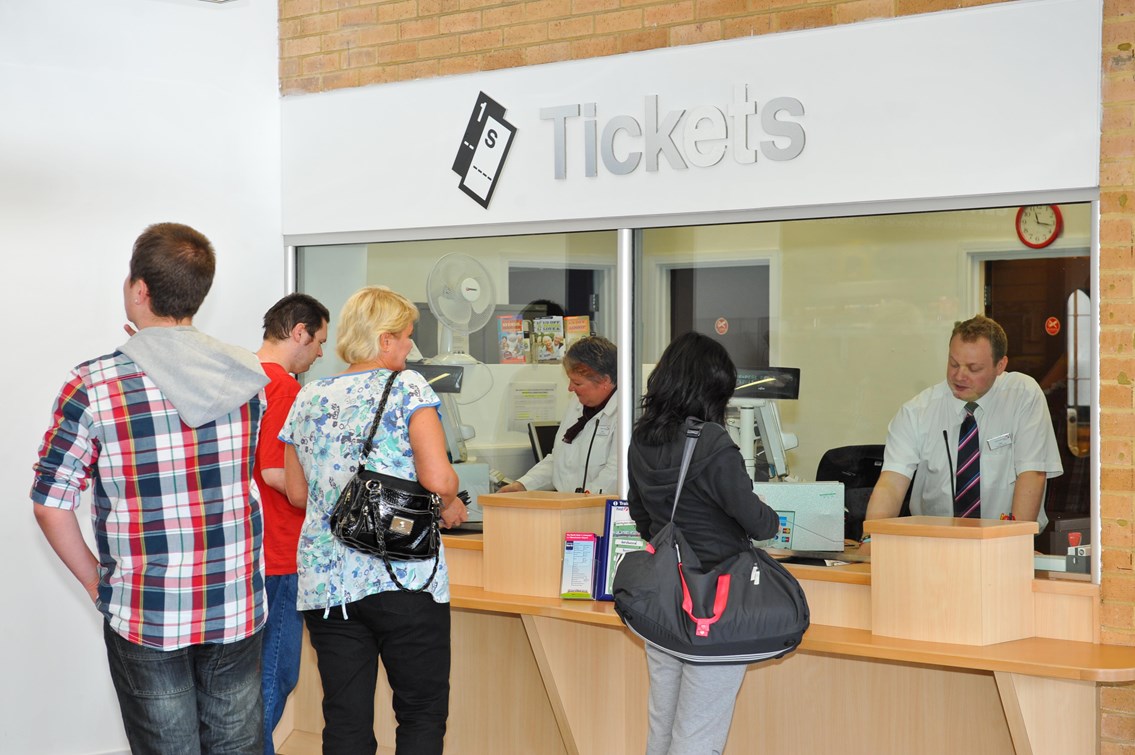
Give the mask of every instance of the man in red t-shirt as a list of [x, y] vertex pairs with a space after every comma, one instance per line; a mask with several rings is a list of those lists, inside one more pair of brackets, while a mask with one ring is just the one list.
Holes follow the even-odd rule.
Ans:
[[261, 494], [264, 525], [263, 553], [265, 557], [268, 616], [263, 639], [262, 685], [264, 708], [264, 754], [274, 755], [273, 732], [281, 717], [288, 696], [298, 680], [303, 620], [296, 608], [297, 586], [296, 547], [306, 511], [289, 504], [284, 485], [284, 443], [277, 438], [301, 385], [292, 375], [304, 373], [322, 354], [322, 347], [327, 339], [329, 315], [327, 308], [311, 296], [296, 293], [283, 297], [264, 314], [264, 340], [257, 354], [270, 381], [266, 388], [267, 408], [262, 420], [253, 473]]

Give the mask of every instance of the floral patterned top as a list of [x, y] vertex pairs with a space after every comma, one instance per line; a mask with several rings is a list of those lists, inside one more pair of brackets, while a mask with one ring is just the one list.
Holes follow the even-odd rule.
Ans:
[[[397, 590], [380, 558], [347, 548], [331, 535], [328, 519], [343, 486], [354, 476], [362, 449], [390, 371], [378, 370], [340, 375], [311, 382], [300, 389], [278, 439], [294, 446], [309, 485], [308, 502], [297, 553], [298, 611], [341, 606], [381, 592]], [[440, 405], [440, 401], [425, 379], [415, 371], [403, 371], [395, 381], [367, 463], [369, 469], [409, 480], [417, 479], [408, 431], [411, 415], [420, 408]], [[405, 586], [415, 588], [426, 582], [433, 568], [432, 560], [416, 562], [391, 561], [395, 574]], [[448, 572], [442, 548], [437, 571], [428, 591], [439, 604], [450, 601]]]

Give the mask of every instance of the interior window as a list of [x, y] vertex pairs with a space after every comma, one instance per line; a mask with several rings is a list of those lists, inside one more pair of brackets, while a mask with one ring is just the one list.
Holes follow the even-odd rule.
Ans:
[[[799, 369], [799, 398], [774, 400], [785, 441], [775, 448], [793, 478], [814, 481], [826, 451], [844, 446], [882, 447], [888, 424], [902, 403], [944, 378], [949, 335], [955, 322], [982, 312], [1000, 321], [1009, 335], [1009, 369], [1034, 376], [1047, 394], [1058, 444], [1062, 446], [1065, 474], [1050, 481], [1046, 510], [1052, 522], [1037, 544], [1049, 552], [1064, 552], [1051, 531], [1067, 519], [1086, 525], [1091, 501], [1088, 444], [1078, 443], [1079, 456], [1064, 442], [1090, 415], [1086, 382], [1069, 384], [1069, 367], [1087, 378], [1091, 359], [1086, 298], [1090, 296], [1090, 204], [1063, 205], [1064, 229], [1054, 243], [1039, 250], [1024, 246], [1016, 232], [1017, 208], [653, 229], [643, 231], [641, 272], [635, 282], [646, 313], [642, 324], [643, 362], [638, 389], [667, 342], [682, 329], [697, 329], [722, 340], [740, 368], [781, 367]], [[741, 277], [737, 266], [756, 262], [765, 277]], [[1080, 334], [1073, 355], [1068, 355], [1070, 333]], [[740, 346], [730, 339], [737, 328], [746, 336]], [[1066, 310], [1071, 295], [1082, 321]], [[707, 292], [698, 280], [716, 280]]]
[[[1010, 334], [1009, 369], [1033, 375], [1048, 392], [1055, 433], [1065, 451], [1065, 476], [1050, 485], [1046, 510], [1053, 521], [1087, 517], [1090, 510], [1090, 453], [1091, 379], [1090, 271], [1091, 204], [1060, 205], [1064, 229], [1052, 244], [1037, 250], [1023, 245], [1015, 226], [1018, 208], [1010, 208], [644, 229], [634, 279], [634, 309], [638, 312], [635, 375], [619, 377], [622, 389], [636, 396], [663, 348], [681, 331], [692, 329], [720, 337], [741, 369], [783, 368], [794, 372], [796, 398], [776, 398], [776, 423], [784, 430], [783, 471], [801, 480], [815, 480], [823, 454], [836, 447], [884, 444], [889, 421], [904, 401], [943, 379], [949, 335], [955, 322], [983, 312], [1001, 321]], [[528, 424], [561, 420], [570, 398], [551, 336], [551, 356], [541, 361], [536, 322], [549, 317], [586, 318], [586, 330], [615, 339], [617, 231], [304, 247], [297, 252], [297, 288], [321, 299], [336, 316], [346, 298], [363, 284], [386, 284], [417, 302], [422, 314], [415, 336], [424, 359], [464, 354], [462, 387], [452, 399], [465, 427], [465, 463], [482, 464], [514, 479], [534, 462]], [[477, 284], [458, 298], [448, 298], [429, 282], [446, 257], [462, 259], [456, 274]], [[343, 368], [330, 347], [306, 377], [334, 374]]]

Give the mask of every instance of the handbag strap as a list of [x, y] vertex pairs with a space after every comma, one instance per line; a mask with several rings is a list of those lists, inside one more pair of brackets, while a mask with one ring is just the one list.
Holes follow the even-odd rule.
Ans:
[[[389, 576], [399, 590], [404, 592], [413, 593], [419, 593], [425, 591], [432, 583], [438, 569], [440, 558], [440, 550], [434, 554], [433, 561], [433, 567], [429, 576], [422, 585], [416, 588], [409, 588], [400, 581], [395, 572], [383, 544], [383, 548], [381, 558], [383, 564]], [[430, 526], [434, 536], [440, 538], [440, 534], [438, 531], [437, 518], [436, 513]], [[380, 537], [377, 542], [384, 543]]]
[[385, 385], [383, 393], [373, 421], [372, 421], [367, 438], [364, 445], [361, 457], [360, 468], [365, 468], [367, 459], [372, 451], [374, 437], [378, 426], [384, 413], [386, 404], [396, 378], [401, 373], [398, 371], [392, 371]]
[[[400, 372], [393, 370], [387, 381], [367, 437], [363, 450], [360, 467], [364, 469], [373, 447], [373, 440], [378, 426], [385, 411], [385, 407], [395, 381]], [[396, 575], [385, 550], [385, 544], [381, 536], [378, 540], [378, 546], [381, 550], [380, 557], [388, 574], [398, 589], [405, 592], [416, 593], [422, 592], [428, 588], [433, 581], [438, 569], [440, 558], [440, 551], [434, 555], [432, 572], [420, 587], [410, 588], [403, 584]], [[430, 528], [432, 537], [441, 538], [438, 529], [438, 509], [440, 502], [436, 494], [430, 493], [435, 503], [433, 504]]]
[[673, 522], [679, 498], [694, 450], [701, 433], [703, 422], [689, 418], [690, 425], [686, 428], [686, 438], [677, 486], [675, 492], [673, 505], [669, 521]]

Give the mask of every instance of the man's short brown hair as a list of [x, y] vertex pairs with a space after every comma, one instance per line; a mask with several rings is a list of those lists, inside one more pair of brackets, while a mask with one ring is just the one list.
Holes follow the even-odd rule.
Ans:
[[1007, 355], [1008, 343], [1005, 331], [995, 320], [979, 314], [968, 320], [955, 322], [950, 341], [955, 337], [959, 337], [963, 342], [971, 343], [985, 337], [991, 343], [994, 365], [998, 363]]
[[134, 244], [129, 273], [131, 281], [143, 280], [148, 288], [153, 315], [181, 320], [194, 316], [211, 287], [215, 271], [215, 253], [211, 243], [203, 234], [188, 226], [175, 223], [160, 223], [149, 226], [138, 238]]

